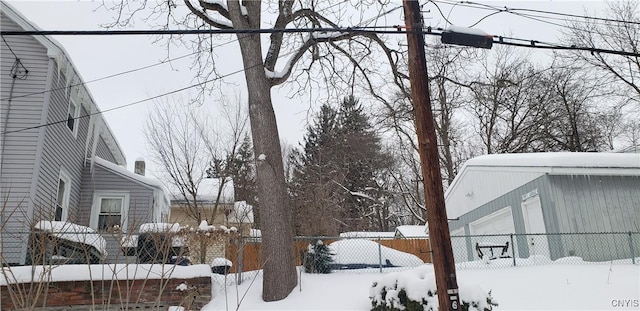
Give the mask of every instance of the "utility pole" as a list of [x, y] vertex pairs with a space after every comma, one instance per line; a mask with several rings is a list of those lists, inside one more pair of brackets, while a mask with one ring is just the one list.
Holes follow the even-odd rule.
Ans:
[[446, 212], [437, 145], [437, 139], [431, 106], [424, 46], [424, 39], [422, 19], [419, 5], [417, 0], [403, 0], [405, 23], [407, 31], [409, 73], [418, 142], [418, 147], [421, 163], [424, 185], [426, 216], [429, 226], [429, 240], [431, 245], [437, 292], [440, 311], [457, 311], [460, 307], [454, 260], [451, 244]]

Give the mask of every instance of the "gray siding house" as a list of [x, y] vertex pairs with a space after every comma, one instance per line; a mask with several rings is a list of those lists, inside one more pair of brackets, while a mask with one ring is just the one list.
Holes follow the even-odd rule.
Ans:
[[[124, 154], [82, 79], [61, 45], [47, 36], [3, 36], [0, 51], [1, 106], [0, 113], [0, 196], [1, 203], [0, 227], [3, 264], [24, 265], [27, 249], [26, 237], [32, 226], [39, 220], [64, 221], [91, 227], [99, 232], [112, 230], [116, 226], [126, 231], [141, 223], [166, 219], [169, 212], [169, 202], [161, 185], [154, 180], [127, 172]], [[1, 27], [2, 31], [38, 29], [6, 2], [1, 2]], [[117, 246], [111, 241], [111, 250], [117, 253]]]
[[[467, 249], [458, 246], [455, 256], [457, 261], [478, 260], [475, 248], [476, 243], [503, 243], [508, 241], [514, 249], [516, 257], [526, 258], [532, 255], [540, 255], [555, 259], [568, 256], [579, 256], [585, 260], [596, 261], [625, 258], [630, 258], [630, 235], [553, 235], [560, 233], [585, 233], [640, 232], [640, 154], [624, 153], [538, 153], [534, 154], [497, 154], [481, 156], [467, 161], [445, 194], [449, 224], [452, 236], [472, 236], [466, 238]], [[626, 245], [626, 249], [606, 252], [588, 251], [591, 245], [597, 243], [604, 245]], [[512, 242], [507, 236], [495, 237], [480, 237], [472, 235], [505, 235], [516, 234]], [[638, 238], [633, 242], [635, 249], [640, 250], [640, 242]]]

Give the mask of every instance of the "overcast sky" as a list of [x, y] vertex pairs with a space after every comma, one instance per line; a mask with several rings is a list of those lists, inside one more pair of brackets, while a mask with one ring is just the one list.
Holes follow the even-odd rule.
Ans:
[[[153, 38], [145, 36], [57, 36], [53, 38], [63, 45], [84, 80], [89, 81], [144, 66], [156, 64], [167, 57], [166, 46], [152, 43]], [[102, 111], [144, 99], [191, 85], [193, 74], [190, 70], [191, 59], [184, 58], [175, 62], [96, 82], [90, 82], [87, 86]], [[28, 19], [44, 30], [84, 30], [101, 29], [99, 25], [111, 21], [112, 13], [101, 10], [95, 11], [100, 2], [82, 1], [22, 1], [9, 2]], [[143, 131], [144, 119], [153, 101], [105, 113], [105, 117], [126, 155], [129, 170], [133, 170], [133, 162], [140, 157], [149, 158]], [[501, 13], [487, 18], [474, 27], [494, 35], [505, 35], [526, 39], [533, 39], [548, 42], [558, 42], [559, 27], [524, 17]], [[274, 89], [274, 103], [281, 139], [295, 145], [303, 136], [307, 118], [309, 105], [304, 99], [292, 100], [285, 97], [288, 89]], [[478, 1], [486, 4], [516, 8], [526, 8], [584, 15], [586, 9], [592, 14], [603, 15], [604, 1], [540, 1]], [[491, 11], [439, 4], [440, 8], [451, 23], [457, 26], [468, 26], [476, 22]], [[234, 72], [242, 68], [237, 44], [231, 44], [217, 53], [218, 63], [223, 65], [218, 72], [222, 74]], [[433, 5], [427, 5], [424, 15], [427, 24], [443, 26], [442, 18]], [[245, 94], [242, 74], [234, 74], [228, 80], [236, 83], [238, 87], [228, 86], [229, 91]], [[385, 21], [391, 25], [403, 24], [401, 9], [387, 16]], [[169, 58], [174, 58], [191, 53], [187, 49], [173, 48]], [[133, 29], [147, 29], [148, 25], [138, 22]], [[147, 163], [151, 176], [156, 168]], [[204, 103], [211, 106], [214, 116], [216, 103]], [[544, 19], [548, 22], [563, 23], [562, 20]]]

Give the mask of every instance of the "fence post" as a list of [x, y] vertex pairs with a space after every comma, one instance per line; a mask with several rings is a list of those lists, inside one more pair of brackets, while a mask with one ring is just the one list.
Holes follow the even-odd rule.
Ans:
[[381, 245], [381, 238], [382, 237], [378, 236], [378, 246], [379, 264], [379, 272], [382, 273], [382, 262]]
[[628, 232], [629, 238], [629, 243], [631, 255], [632, 264], [636, 265], [635, 256], [635, 251], [633, 245], [633, 241], [632, 232], [630, 231]]
[[237, 266], [237, 272], [236, 276], [237, 276], [236, 280], [236, 284], [240, 285], [242, 282], [243, 262], [244, 241], [244, 237], [240, 234], [238, 241], [238, 245]]
[[516, 266], [515, 248], [515, 247], [513, 234], [510, 234], [510, 238], [512, 251], [513, 265], [514, 266]]

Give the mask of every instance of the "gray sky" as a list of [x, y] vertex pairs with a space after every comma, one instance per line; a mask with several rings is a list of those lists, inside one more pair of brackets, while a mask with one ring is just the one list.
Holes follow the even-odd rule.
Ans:
[[[53, 38], [63, 45], [84, 80], [89, 81], [133, 69], [157, 63], [167, 57], [165, 45], [152, 43], [153, 38], [142, 36], [57, 36]], [[185, 58], [178, 61], [88, 84], [87, 86], [102, 111], [144, 99], [191, 85], [193, 74], [190, 70], [191, 59]], [[8, 1], [28, 19], [44, 30], [84, 30], [101, 29], [98, 25], [110, 21], [112, 13], [101, 10], [94, 12], [100, 3], [87, 1], [14, 1]], [[105, 113], [104, 115], [126, 155], [129, 170], [133, 170], [133, 162], [140, 157], [149, 158], [143, 131], [144, 120], [152, 101]], [[558, 42], [560, 27], [507, 13], [500, 13], [487, 18], [474, 27], [491, 34], [551, 42]], [[309, 106], [308, 99], [291, 100], [284, 96], [289, 90], [275, 88], [274, 93], [274, 107], [278, 121], [281, 140], [295, 145], [303, 137]], [[602, 16], [603, 1], [521, 1], [513, 0], [508, 2], [488, 1], [477, 1], [491, 5], [544, 10], [582, 15], [585, 11]], [[449, 21], [457, 26], [469, 26], [492, 11], [473, 9], [439, 3], [440, 8]], [[217, 53], [220, 74], [224, 74], [236, 71], [242, 67], [239, 56], [239, 50], [236, 44], [230, 44]], [[427, 5], [424, 15], [427, 24], [444, 26], [443, 18], [433, 5]], [[237, 87], [229, 86], [229, 90], [238, 94], [244, 94], [244, 76], [236, 73], [227, 80], [236, 83]], [[384, 23], [391, 25], [403, 24], [401, 9], [385, 17]], [[170, 58], [186, 55], [192, 51], [174, 47], [170, 54]], [[148, 25], [138, 22], [133, 29], [147, 29]], [[211, 113], [215, 116], [215, 103], [204, 103], [211, 108]], [[152, 175], [155, 168], [147, 161], [148, 169]], [[562, 24], [563, 20], [544, 20]], [[236, 95], [229, 94], [230, 98]]]

